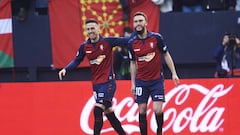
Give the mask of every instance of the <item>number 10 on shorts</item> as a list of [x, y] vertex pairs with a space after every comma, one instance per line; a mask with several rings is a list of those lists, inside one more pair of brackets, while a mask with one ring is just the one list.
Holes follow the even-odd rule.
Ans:
[[135, 92], [136, 97], [137, 96], [141, 96], [142, 94], [142, 87], [136, 87]]

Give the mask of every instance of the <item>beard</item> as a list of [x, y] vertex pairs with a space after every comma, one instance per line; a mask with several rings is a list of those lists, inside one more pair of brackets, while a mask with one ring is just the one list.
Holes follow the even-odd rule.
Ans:
[[145, 29], [143, 26], [141, 30], [137, 30], [137, 26], [135, 29], [135, 32], [136, 30], [137, 34], [142, 35], [144, 33]]
[[88, 38], [92, 41], [90, 42], [96, 42], [99, 38], [100, 37], [96, 34], [88, 34]]

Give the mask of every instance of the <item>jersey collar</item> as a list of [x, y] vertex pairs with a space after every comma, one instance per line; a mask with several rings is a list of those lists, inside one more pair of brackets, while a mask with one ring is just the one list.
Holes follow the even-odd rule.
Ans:
[[[99, 35], [99, 40], [96, 42], [94, 43], [96, 43], [103, 39], [103, 36]], [[95, 44], [91, 42], [90, 38], [88, 38], [87, 43], [93, 44]]]
[[[152, 34], [152, 32], [148, 31], [147, 32], [147, 37], [145, 39], [151, 36]], [[134, 31], [134, 36], [135, 34], [136, 38], [141, 40], [138, 36], [136, 31], [135, 33]]]

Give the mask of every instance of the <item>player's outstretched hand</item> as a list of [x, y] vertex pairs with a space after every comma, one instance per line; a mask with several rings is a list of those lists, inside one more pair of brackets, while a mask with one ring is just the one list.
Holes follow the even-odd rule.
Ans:
[[58, 76], [59, 74], [59, 79], [62, 80], [62, 77], [66, 75], [66, 69], [61, 69], [63, 70], [59, 71]]

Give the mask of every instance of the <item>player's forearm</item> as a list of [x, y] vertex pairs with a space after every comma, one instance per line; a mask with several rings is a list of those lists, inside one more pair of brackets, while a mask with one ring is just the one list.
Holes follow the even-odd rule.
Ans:
[[135, 61], [131, 61], [130, 64], [130, 69], [131, 77], [131, 81], [132, 85], [135, 85], [136, 73], [136, 65]]
[[67, 71], [71, 70], [75, 68], [79, 65], [80, 62], [79, 62], [75, 60], [71, 61], [65, 68]]
[[168, 52], [165, 54], [165, 59], [166, 63], [172, 74], [173, 75], [177, 75], [174, 63], [172, 59], [172, 58]]

